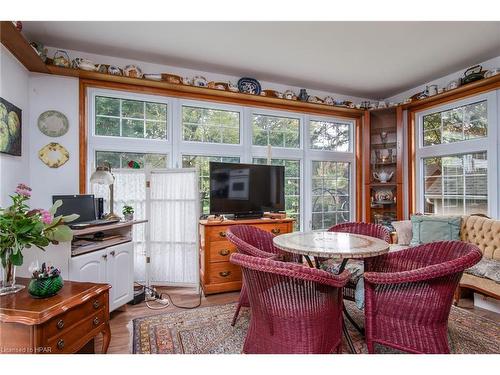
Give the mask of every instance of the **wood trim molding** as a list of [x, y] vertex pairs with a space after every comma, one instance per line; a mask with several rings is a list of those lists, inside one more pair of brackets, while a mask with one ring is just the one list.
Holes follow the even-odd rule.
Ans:
[[79, 83], [79, 190], [80, 194], [86, 194], [87, 168], [87, 161], [88, 139], [87, 107], [87, 88], [88, 86], [86, 82], [80, 80]]
[[416, 171], [415, 148], [415, 130], [416, 132], [415, 123], [415, 111], [408, 111], [407, 114], [408, 143], [407, 145], [408, 159], [408, 214], [410, 215], [416, 213]]
[[356, 190], [357, 194], [355, 195], [356, 203], [356, 221], [363, 221], [363, 201], [362, 197], [363, 185], [363, 143], [362, 120], [363, 119], [359, 118], [355, 120], [356, 147], [355, 153], [356, 173]]

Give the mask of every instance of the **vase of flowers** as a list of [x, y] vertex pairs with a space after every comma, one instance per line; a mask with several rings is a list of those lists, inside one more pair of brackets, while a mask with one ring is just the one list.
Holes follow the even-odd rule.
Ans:
[[51, 243], [55, 244], [72, 240], [73, 236], [71, 229], [65, 224], [77, 219], [80, 215], [55, 216], [56, 211], [63, 203], [57, 200], [49, 210], [39, 209], [30, 209], [27, 203], [31, 196], [32, 189], [23, 184], [19, 184], [16, 189], [15, 194], [11, 195], [12, 205], [5, 208], [0, 208], [0, 256], [2, 276], [0, 287], [0, 295], [14, 293], [24, 288], [24, 286], [15, 284], [15, 277], [16, 267], [23, 265], [23, 250], [35, 246], [42, 250]]

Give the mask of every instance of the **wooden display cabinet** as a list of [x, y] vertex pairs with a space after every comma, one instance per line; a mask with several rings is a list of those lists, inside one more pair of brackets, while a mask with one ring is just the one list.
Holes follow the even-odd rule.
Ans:
[[366, 111], [364, 119], [364, 144], [364, 152], [365, 210], [365, 221], [384, 225], [392, 230], [391, 221], [402, 220], [403, 216], [403, 155], [402, 151], [403, 139], [402, 108], [400, 106]]

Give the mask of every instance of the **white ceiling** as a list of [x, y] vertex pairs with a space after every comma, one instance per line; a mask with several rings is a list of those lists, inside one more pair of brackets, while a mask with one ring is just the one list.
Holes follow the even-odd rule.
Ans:
[[47, 45], [92, 53], [239, 76], [251, 76], [262, 80], [368, 98], [385, 98], [465, 67], [500, 55], [500, 22], [51, 22], [40, 21], [36, 22], [23, 22], [25, 32], [32, 40], [39, 40]]

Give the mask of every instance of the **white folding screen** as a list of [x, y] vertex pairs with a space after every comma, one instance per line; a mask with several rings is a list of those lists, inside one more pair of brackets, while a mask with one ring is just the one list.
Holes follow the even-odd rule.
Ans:
[[150, 237], [150, 244], [147, 254], [150, 258], [148, 277], [151, 284], [160, 285], [199, 286], [198, 253], [198, 241], [199, 197], [198, 174], [195, 168], [152, 170], [148, 175], [149, 187], [147, 197], [150, 209], [148, 214]]
[[[130, 205], [135, 209], [134, 219], [148, 219], [148, 224], [134, 225], [133, 233], [134, 245], [134, 277], [136, 281], [145, 282], [149, 285], [171, 285], [199, 287], [198, 252], [198, 222], [200, 209], [198, 179], [198, 174], [195, 168], [186, 168], [182, 169], [166, 169], [150, 170], [114, 169], [115, 181], [114, 190], [115, 194], [114, 211], [120, 215], [124, 205]], [[92, 184], [91, 189], [95, 197], [103, 197], [105, 201], [105, 211], [108, 211], [109, 199], [109, 190], [107, 186]], [[150, 262], [145, 262], [149, 256]]]

